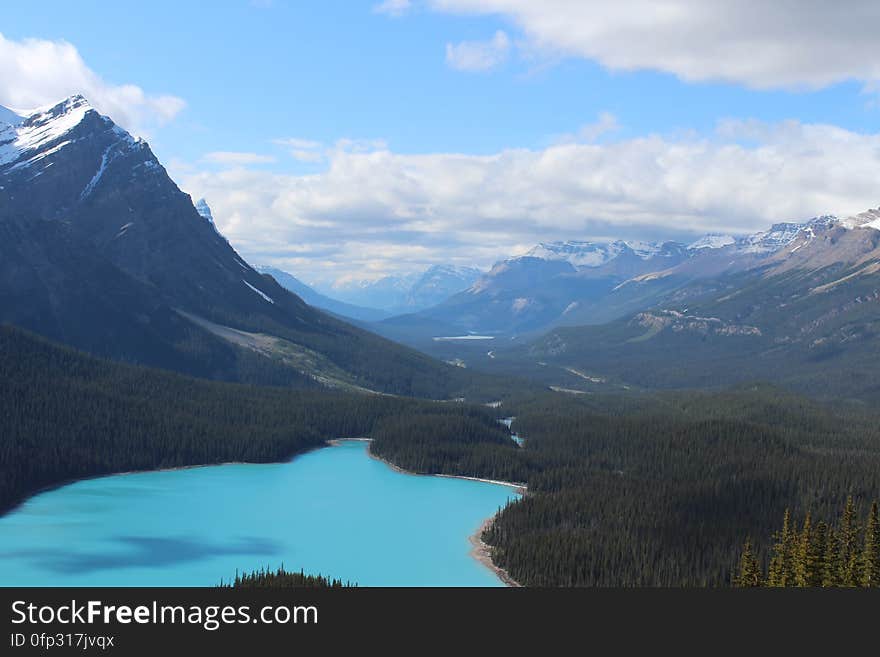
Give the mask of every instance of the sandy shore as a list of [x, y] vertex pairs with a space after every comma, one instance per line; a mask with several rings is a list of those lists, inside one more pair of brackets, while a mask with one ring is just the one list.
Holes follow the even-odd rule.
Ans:
[[496, 565], [492, 559], [492, 547], [485, 543], [482, 538], [484, 532], [491, 526], [495, 519], [495, 515], [484, 521], [478, 529], [476, 533], [469, 537], [472, 547], [471, 556], [495, 573], [498, 578], [507, 586], [512, 587], [522, 587], [519, 583], [511, 577], [507, 571]]
[[[522, 585], [517, 582], [503, 569], [496, 565], [492, 559], [492, 547], [486, 544], [482, 538], [484, 531], [489, 528], [495, 519], [495, 515], [485, 519], [474, 534], [468, 538], [472, 546], [470, 555], [480, 563], [492, 571], [508, 587], [519, 587]], [[524, 495], [527, 491], [526, 485], [522, 483], [495, 480], [459, 475], [435, 474], [423, 474], [409, 471], [373, 453], [368, 448], [367, 453], [369, 457], [382, 463], [399, 473], [417, 476], [428, 476], [468, 480], [507, 486], [515, 489], [517, 493]], [[329, 445], [337, 445], [347, 441], [373, 442], [368, 438], [355, 438], [351, 439], [335, 439], [327, 441]]]
[[514, 488], [516, 492], [522, 495], [526, 493], [527, 488], [525, 483], [488, 479], [469, 476], [441, 474], [428, 475], [443, 478], [448, 478], [468, 480], [505, 486]]

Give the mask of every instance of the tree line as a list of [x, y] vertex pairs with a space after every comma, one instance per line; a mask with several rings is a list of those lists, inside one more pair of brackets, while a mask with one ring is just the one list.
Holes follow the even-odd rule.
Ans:
[[306, 575], [303, 570], [296, 572], [287, 571], [282, 566], [273, 571], [268, 568], [256, 570], [249, 573], [236, 574], [231, 583], [221, 582], [218, 588], [346, 588], [355, 587], [355, 584], [336, 578], [331, 578], [320, 575]]

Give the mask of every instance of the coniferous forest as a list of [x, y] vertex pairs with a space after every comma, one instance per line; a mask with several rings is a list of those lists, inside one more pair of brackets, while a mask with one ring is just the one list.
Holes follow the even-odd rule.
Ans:
[[243, 574], [237, 573], [231, 583], [220, 583], [219, 588], [349, 588], [356, 585], [337, 579], [325, 577], [321, 575], [307, 575], [303, 571], [297, 572], [286, 571], [283, 566], [273, 571], [267, 568]]
[[617, 396], [570, 396], [551, 394], [509, 402], [503, 413], [514, 415], [513, 428], [525, 441], [524, 447], [499, 442], [490, 430], [480, 442], [459, 440], [451, 434], [433, 440], [427, 448], [405, 438], [410, 435], [428, 436], [440, 426], [427, 417], [409, 419], [407, 425], [382, 424], [372, 450], [391, 461], [423, 471], [461, 474], [528, 483], [528, 495], [502, 510], [483, 538], [493, 549], [493, 560], [521, 584], [541, 586], [727, 586], [734, 576], [744, 536], [769, 536], [787, 507], [801, 515], [811, 510], [815, 517], [831, 517], [850, 495], [858, 499], [872, 499], [880, 488], [880, 429], [875, 415], [857, 406], [830, 408], [764, 385], [717, 393], [676, 393]]
[[[870, 409], [854, 404], [825, 405], [764, 385], [724, 391], [570, 395], [547, 393], [511, 395], [499, 409], [454, 402], [429, 402], [391, 396], [264, 387], [215, 382], [95, 358], [8, 327], [0, 331], [0, 508], [9, 509], [30, 493], [74, 479], [125, 471], [233, 461], [274, 462], [326, 444], [328, 438], [371, 436], [373, 454], [414, 472], [455, 474], [526, 483], [529, 493], [500, 511], [484, 536], [495, 562], [520, 584], [543, 586], [728, 586], [734, 583], [821, 583], [832, 585], [874, 585], [872, 551], [876, 546], [876, 508], [867, 506], [880, 493], [880, 423]], [[525, 442], [518, 447], [498, 418], [515, 415], [512, 428]], [[284, 576], [242, 575], [242, 583], [287, 581]], [[833, 571], [814, 563], [823, 545], [821, 563], [835, 563]], [[782, 517], [789, 518], [774, 538]]]
[[80, 478], [122, 472], [234, 461], [265, 462], [284, 460], [300, 452], [325, 445], [328, 438], [368, 436], [378, 420], [427, 407], [435, 414], [463, 412], [460, 404], [439, 404], [383, 395], [370, 395], [325, 391], [304, 391], [213, 382], [167, 372], [98, 359], [13, 328], [0, 326], [0, 510], [6, 510], [37, 490]]

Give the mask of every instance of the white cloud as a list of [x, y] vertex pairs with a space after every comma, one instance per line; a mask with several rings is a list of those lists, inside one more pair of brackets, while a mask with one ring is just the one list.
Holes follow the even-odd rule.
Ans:
[[484, 266], [540, 240], [670, 236], [717, 231], [747, 232], [761, 229], [776, 221], [807, 218], [824, 213], [849, 214], [879, 205], [880, 197], [875, 174], [880, 168], [880, 134], [862, 134], [827, 125], [726, 120], [711, 135], [676, 137], [656, 135], [599, 143], [559, 143], [541, 150], [513, 149], [482, 156], [451, 154], [398, 155], [385, 147], [370, 149], [328, 148], [326, 171], [298, 176], [243, 169], [183, 175], [182, 187], [209, 200], [221, 230], [253, 262], [272, 262], [313, 278], [350, 277], [361, 272], [408, 271], [440, 260]]
[[768, 2], [764, 0], [621, 0], [613, 3], [599, 0], [431, 0], [432, 8], [445, 12], [500, 15], [520, 27], [531, 46], [550, 54], [582, 57], [596, 61], [611, 70], [651, 69], [671, 73], [686, 81], [718, 80], [739, 83], [755, 88], [818, 88], [846, 80], [880, 81], [880, 41], [877, 37], [877, 27], [880, 23], [880, 4], [873, 0], [849, 0], [843, 4], [814, 0], [798, 2]]
[[275, 157], [250, 152], [216, 151], [205, 154], [201, 160], [209, 163], [230, 166], [243, 166], [257, 164], [270, 163], [275, 161]]
[[410, 0], [385, 0], [379, 4], [378, 4], [373, 7], [373, 12], [389, 15], [393, 17], [400, 17], [409, 11], [411, 7], [411, 3]]
[[314, 163], [322, 161], [325, 157], [323, 144], [317, 141], [298, 138], [286, 138], [282, 139], [276, 139], [272, 142], [286, 148], [293, 158], [301, 162]]
[[298, 161], [308, 163], [315, 163], [323, 161], [324, 157], [323, 153], [319, 151], [306, 149], [294, 149], [290, 150], [290, 156]]
[[299, 138], [284, 138], [273, 140], [276, 144], [294, 149], [312, 150], [321, 148], [322, 142]]
[[608, 112], [601, 112], [595, 122], [584, 124], [574, 133], [569, 133], [557, 136], [553, 141], [559, 144], [584, 142], [591, 143], [605, 136], [613, 133], [619, 130], [620, 126], [616, 117], [612, 114]]
[[125, 127], [136, 131], [155, 123], [162, 124], [174, 118], [185, 106], [185, 102], [176, 96], [166, 95], [150, 95], [138, 86], [131, 84], [114, 85], [107, 82], [86, 65], [76, 48], [68, 42], [36, 39], [10, 40], [0, 34], [0, 104], [14, 108], [27, 109], [57, 102], [68, 96], [79, 93], [83, 94], [98, 111], [109, 116]]
[[498, 30], [492, 38], [486, 41], [466, 41], [456, 44], [446, 43], [446, 63], [457, 70], [473, 72], [483, 72], [492, 70], [498, 67], [507, 60], [511, 45], [510, 40], [506, 33]]

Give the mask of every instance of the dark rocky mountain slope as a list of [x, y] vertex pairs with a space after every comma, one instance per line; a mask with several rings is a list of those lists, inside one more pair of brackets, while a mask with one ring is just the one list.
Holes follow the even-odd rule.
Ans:
[[144, 141], [137, 139], [91, 108], [80, 95], [21, 116], [6, 112], [0, 135], [0, 321], [14, 323], [72, 345], [111, 357], [218, 378], [304, 385], [321, 385], [443, 398], [458, 393], [469, 382], [465, 373], [319, 312], [244, 261], [175, 184]]

